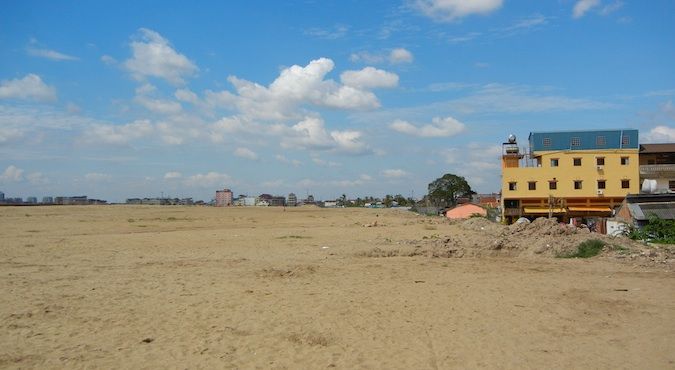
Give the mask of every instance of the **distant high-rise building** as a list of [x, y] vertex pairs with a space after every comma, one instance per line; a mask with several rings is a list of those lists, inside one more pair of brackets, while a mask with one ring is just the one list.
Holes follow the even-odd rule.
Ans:
[[42, 198], [42, 203], [46, 204], [50, 204], [53, 203], [53, 198], [50, 196], [46, 196]]
[[28, 198], [27, 196], [27, 201], [25, 202], [32, 204], [36, 204], [37, 202], [37, 197], [33, 196], [29, 196]]
[[217, 207], [221, 207], [232, 206], [233, 204], [233, 192], [229, 189], [222, 189], [224, 190], [220, 190], [216, 191], [215, 206]]
[[292, 207], [297, 205], [297, 198], [295, 194], [294, 193], [290, 193], [287, 198], [287, 205]]
[[4, 202], [5, 200], [5, 194], [2, 192], [0, 192], [0, 202]]

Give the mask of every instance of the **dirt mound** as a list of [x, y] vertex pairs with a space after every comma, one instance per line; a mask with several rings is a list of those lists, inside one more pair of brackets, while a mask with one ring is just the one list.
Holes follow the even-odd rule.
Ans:
[[513, 224], [508, 227], [508, 231], [510, 235], [519, 234], [526, 236], [534, 236], [557, 235], [569, 235], [578, 233], [580, 229], [570, 225], [559, 223], [555, 218], [551, 219], [540, 217], [529, 223]]
[[461, 227], [468, 230], [485, 232], [492, 234], [500, 234], [504, 229], [506, 227], [495, 222], [489, 220], [483, 217], [473, 217], [461, 222]]

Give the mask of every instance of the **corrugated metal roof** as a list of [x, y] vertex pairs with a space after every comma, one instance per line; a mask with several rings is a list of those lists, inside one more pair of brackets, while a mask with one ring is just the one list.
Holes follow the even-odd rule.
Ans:
[[664, 143], [660, 144], [640, 144], [640, 154], [658, 153], [670, 153], [675, 152], [675, 143]]
[[644, 218], [640, 218], [636, 217], [636, 213], [632, 216], [639, 220], [647, 220], [652, 215], [665, 220], [675, 220], [675, 203], [670, 202], [668, 203], [640, 203], [636, 204], [640, 209]]

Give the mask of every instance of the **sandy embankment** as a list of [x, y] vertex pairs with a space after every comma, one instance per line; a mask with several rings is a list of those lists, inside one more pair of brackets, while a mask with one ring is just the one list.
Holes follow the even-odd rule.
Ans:
[[[489, 225], [452, 225], [444, 221], [391, 210], [249, 209], [108, 206], [104, 207], [0, 207], [0, 366], [12, 368], [116, 367], [302, 368], [650, 368], [675, 368], [675, 281], [667, 250], [645, 251], [618, 248], [591, 260], [564, 260], [550, 257], [576, 235], [519, 232]], [[363, 227], [377, 220], [378, 227]]]

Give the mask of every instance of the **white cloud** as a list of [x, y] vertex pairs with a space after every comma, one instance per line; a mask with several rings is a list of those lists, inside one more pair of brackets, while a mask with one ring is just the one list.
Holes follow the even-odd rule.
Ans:
[[450, 148], [441, 150], [438, 154], [449, 166], [448, 171], [465, 177], [472, 187], [494, 183], [499, 184], [500, 164], [499, 157], [501, 153], [501, 147], [498, 145], [479, 143], [474, 142], [460, 148]]
[[49, 59], [55, 61], [70, 61], [79, 60], [79, 58], [58, 52], [57, 51], [29, 46], [26, 50], [29, 55]]
[[400, 120], [394, 121], [390, 126], [390, 128], [398, 132], [421, 137], [445, 137], [457, 135], [465, 130], [465, 125], [452, 117], [440, 118], [442, 117], [436, 117], [432, 119], [432, 123], [420, 126], [416, 126], [406, 121]]
[[238, 147], [233, 153], [234, 155], [241, 158], [252, 160], [256, 160], [258, 159], [258, 155], [250, 149], [242, 147]]
[[83, 110], [78, 105], [72, 102], [68, 102], [66, 106], [66, 111], [71, 114], [78, 114]]
[[382, 175], [386, 178], [394, 179], [408, 176], [407, 172], [401, 169], [387, 169], [382, 171]]
[[117, 64], [117, 60], [114, 58], [108, 55], [102, 55], [100, 58], [101, 62], [102, 62], [107, 65], [112, 65]]
[[351, 70], [343, 72], [340, 76], [342, 83], [346, 85], [361, 89], [382, 88], [390, 88], [398, 86], [399, 77], [396, 74], [371, 67], [366, 67], [358, 71]]
[[573, 18], [577, 19], [582, 17], [590, 10], [595, 7], [599, 6], [601, 2], [600, 0], [580, 0], [575, 3], [573, 10]]
[[312, 155], [311, 158], [312, 162], [317, 165], [323, 167], [338, 167], [343, 166], [341, 165], [343, 164], [332, 161], [327, 161], [315, 155]]
[[198, 174], [188, 177], [184, 182], [185, 185], [191, 187], [200, 187], [204, 188], [221, 187], [226, 187], [227, 183], [232, 183], [232, 179], [229, 175], [222, 173], [213, 172], [209, 172], [205, 174]]
[[92, 172], [93, 173], [86, 173], [84, 177], [86, 181], [91, 182], [107, 182], [111, 180], [112, 176], [108, 174]]
[[165, 173], [164, 178], [165, 180], [169, 180], [178, 179], [182, 177], [182, 175], [180, 172], [172, 171], [170, 172]]
[[45, 84], [39, 76], [34, 74], [29, 74], [21, 79], [15, 79], [7, 81], [2, 81], [0, 84], [0, 99], [20, 99], [41, 101], [45, 102], [57, 100], [55, 88]]
[[151, 135], [155, 132], [155, 128], [149, 120], [138, 120], [131, 123], [121, 125], [99, 124], [93, 124], [84, 131], [83, 136], [85, 141], [90, 143], [97, 144], [103, 143], [106, 144], [113, 144], [117, 145], [126, 144], [134, 140]]
[[316, 28], [312, 28], [305, 30], [305, 34], [310, 36], [322, 39], [330, 40], [334, 40], [342, 38], [347, 35], [348, 30], [349, 32], [349, 27], [345, 25], [337, 25], [330, 29]]
[[325, 127], [322, 119], [318, 117], [306, 117], [304, 120], [290, 127], [279, 125], [275, 126], [274, 131], [281, 136], [281, 145], [285, 148], [317, 150], [331, 150], [353, 154], [363, 154], [370, 150], [366, 144], [360, 141], [362, 134], [357, 131], [334, 131], [328, 132]]
[[279, 154], [274, 157], [278, 160], [276, 161], [278, 161], [285, 164], [289, 164], [294, 166], [297, 167], [303, 164], [302, 163], [302, 162], [298, 160], [294, 159], [291, 160], [284, 156]]
[[647, 133], [642, 135], [642, 141], [646, 143], [671, 143], [675, 142], [675, 128], [668, 126], [660, 125], [653, 128]]
[[11, 142], [21, 138], [24, 136], [24, 131], [18, 128], [6, 127], [1, 129], [0, 130], [0, 144]]
[[479, 14], [483, 15], [488, 14], [500, 8], [503, 2], [502, 0], [417, 0], [412, 4], [423, 14], [437, 21], [455, 21], [467, 16], [474, 14]]
[[188, 89], [179, 89], [175, 91], [174, 96], [180, 101], [181, 101], [193, 104], [197, 104], [201, 103], [197, 95], [193, 92]]
[[133, 57], [125, 61], [124, 65], [136, 80], [144, 80], [148, 77], [152, 77], [161, 78], [175, 85], [179, 85], [184, 83], [184, 78], [192, 76], [198, 71], [198, 67], [184, 55], [177, 52], [172, 48], [169, 42], [158, 33], [152, 30], [141, 28], [137, 40], [131, 42]]
[[411, 63], [414, 59], [413, 55], [409, 50], [402, 48], [396, 48], [391, 51], [389, 55], [389, 62], [393, 64], [407, 63]]
[[159, 99], [154, 99], [144, 96], [138, 96], [134, 98], [134, 101], [148, 110], [154, 113], [162, 114], [166, 115], [177, 114], [182, 111], [182, 107], [180, 103], [175, 101]]
[[206, 102], [214, 106], [223, 106], [228, 109], [234, 107], [249, 118], [256, 118], [266, 120], [285, 120], [301, 118], [296, 109], [304, 104], [350, 110], [362, 110], [378, 108], [380, 104], [377, 98], [372, 92], [340, 84], [333, 80], [323, 78], [335, 67], [333, 61], [325, 57], [312, 61], [304, 67], [296, 65], [283, 69], [280, 74], [268, 87], [232, 76], [227, 79], [235, 87], [236, 95], [226, 91], [220, 92], [205, 92]]
[[24, 178], [23, 176], [24, 170], [17, 167], [13, 165], [9, 165], [0, 176], [0, 182], [8, 183], [11, 182], [21, 182]]
[[363, 51], [356, 53], [352, 53], [349, 59], [353, 62], [361, 62], [371, 64], [377, 64], [386, 62], [393, 64], [411, 63], [414, 59], [413, 54], [408, 50], [404, 48], [396, 48], [386, 52], [372, 53], [367, 51]]

